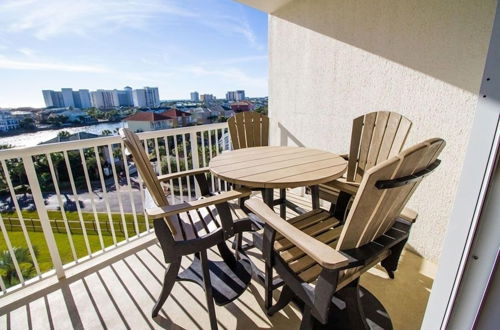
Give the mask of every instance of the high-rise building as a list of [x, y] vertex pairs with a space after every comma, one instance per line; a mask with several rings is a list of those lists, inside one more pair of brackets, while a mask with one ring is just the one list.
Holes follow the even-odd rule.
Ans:
[[133, 106], [133, 100], [131, 96], [133, 94], [127, 90], [113, 90], [115, 102], [120, 106]]
[[135, 107], [143, 108], [147, 107], [146, 97], [146, 93], [145, 89], [134, 89], [132, 95], [133, 93], [133, 103]]
[[81, 89], [77, 92], [79, 93], [80, 103], [80, 108], [82, 109], [86, 109], [91, 107], [91, 102], [90, 93], [88, 89]]
[[236, 91], [228, 91], [226, 94], [226, 100], [229, 101], [241, 101], [245, 100], [245, 91], [243, 90], [238, 90]]
[[146, 108], [159, 107], [160, 105], [159, 92], [157, 87], [145, 87], [142, 89], [137, 89], [133, 90], [133, 100], [134, 106], [142, 108]]
[[190, 97], [191, 101], [195, 102], [199, 102], [199, 93], [196, 91], [192, 92], [191, 91]]
[[160, 106], [159, 91], [157, 87], [145, 87], [142, 89], [134, 90], [128, 86], [121, 90], [105, 90], [101, 89], [91, 92], [87, 89], [81, 89], [75, 92], [70, 88], [63, 88], [60, 92], [51, 90], [43, 90], [42, 92], [46, 107], [71, 107], [85, 109], [92, 107], [103, 109], [107, 109], [122, 106], [131, 106], [155, 108]]
[[46, 107], [65, 107], [63, 97], [61, 92], [57, 92], [52, 90], [43, 90], [42, 92], [44, 99]]
[[63, 98], [64, 104], [64, 106], [69, 107], [75, 107], [75, 103], [74, 101], [72, 88], [62, 88], [61, 90]]
[[200, 96], [200, 101], [204, 102], [205, 103], [209, 103], [215, 100], [216, 98], [211, 94], [203, 94], [201, 95]]
[[144, 88], [146, 92], [146, 100], [148, 107], [160, 107], [159, 91], [157, 87], [144, 87]]
[[90, 93], [93, 107], [101, 109], [110, 109], [114, 108], [118, 106], [118, 103], [115, 96], [114, 95], [114, 91], [112, 90], [104, 90], [100, 89]]
[[245, 100], [245, 91], [243, 90], [237, 90], [236, 93], [236, 101], [241, 101]]
[[82, 108], [80, 95], [78, 91], [72, 91], [73, 97], [74, 107], [78, 108]]

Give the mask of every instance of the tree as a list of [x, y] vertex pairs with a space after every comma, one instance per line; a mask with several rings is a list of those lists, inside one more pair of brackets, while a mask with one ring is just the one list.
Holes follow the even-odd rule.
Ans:
[[255, 112], [262, 114], [267, 116], [268, 114], [268, 106], [266, 105], [267, 106], [263, 106], [255, 110]]
[[[11, 286], [19, 282], [19, 279], [14, 264], [12, 257], [8, 250], [5, 250], [0, 253], [0, 274], [3, 278], [4, 282], [7, 286]], [[14, 255], [21, 271], [21, 273], [24, 278], [28, 278], [32, 277], [35, 273], [35, 269], [33, 263], [32, 257], [27, 247], [14, 247], [13, 249]], [[34, 253], [36, 257], [39, 255], [38, 250], [36, 246], [33, 246]]]
[[22, 128], [26, 130], [33, 130], [36, 128], [34, 120], [31, 118], [23, 118], [19, 123], [20, 128]]
[[58, 134], [58, 137], [62, 139], [67, 138], [69, 138], [71, 134], [69, 134], [71, 133], [65, 130], [62, 130], [64, 131], [60, 131]]
[[112, 135], [112, 132], [110, 130], [106, 129], [104, 130], [100, 133], [104, 136], [108, 136]]

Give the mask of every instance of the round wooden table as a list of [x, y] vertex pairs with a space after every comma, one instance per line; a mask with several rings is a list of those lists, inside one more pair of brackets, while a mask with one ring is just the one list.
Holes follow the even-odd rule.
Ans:
[[[230, 183], [252, 188], [262, 188], [264, 192], [264, 202], [271, 207], [277, 204], [273, 201], [273, 189], [280, 189], [310, 186], [313, 194], [313, 202], [320, 199], [314, 198], [318, 193], [318, 184], [328, 182], [339, 178], [346, 171], [347, 163], [343, 158], [336, 154], [321, 150], [301, 147], [290, 147], [269, 146], [240, 149], [223, 153], [211, 160], [209, 164], [210, 171], [217, 177]], [[314, 208], [320, 205], [313, 205]]]

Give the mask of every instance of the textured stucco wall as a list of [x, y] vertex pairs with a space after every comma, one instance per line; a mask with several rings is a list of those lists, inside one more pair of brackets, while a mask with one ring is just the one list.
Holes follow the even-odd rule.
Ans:
[[408, 205], [419, 211], [420, 217], [412, 233], [410, 244], [416, 251], [434, 263], [438, 260], [452, 207], [474, 114], [487, 51], [496, 1], [419, 0], [389, 1], [296, 0], [269, 16], [270, 77], [269, 86], [269, 109], [273, 124], [270, 141], [275, 144], [284, 143], [283, 136], [288, 135], [288, 144], [301, 144], [342, 153], [348, 151], [352, 119], [364, 113], [379, 110], [393, 110], [406, 116], [414, 122], [407, 146], [431, 137], [443, 137], [448, 144], [442, 155], [442, 166], [422, 184]]

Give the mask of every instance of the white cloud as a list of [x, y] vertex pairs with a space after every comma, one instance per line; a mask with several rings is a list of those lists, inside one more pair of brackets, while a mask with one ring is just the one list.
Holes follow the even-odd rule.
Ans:
[[108, 69], [101, 67], [89, 65], [80, 65], [57, 63], [48, 62], [32, 61], [11, 60], [4, 57], [0, 57], [0, 69], [17, 70], [56, 71], [79, 72], [107, 73], [111, 72]]
[[12, 32], [30, 32], [39, 39], [43, 40], [61, 34], [73, 34], [88, 36], [95, 32], [104, 33], [112, 31], [122, 27], [141, 28], [153, 19], [157, 19], [161, 16], [165, 17], [165, 15], [190, 17], [195, 16], [193, 12], [183, 9], [173, 1], [161, 0], [146, 0], [142, 1], [132, 0], [108, 0], [104, 1], [96, 0], [75, 1], [61, 0], [29, 0], [25, 1], [13, 0], [5, 0], [0, 5], [0, 20], [5, 31]]

